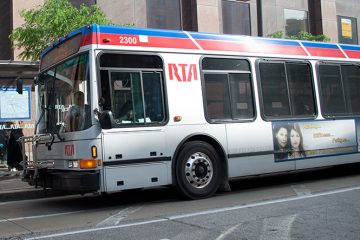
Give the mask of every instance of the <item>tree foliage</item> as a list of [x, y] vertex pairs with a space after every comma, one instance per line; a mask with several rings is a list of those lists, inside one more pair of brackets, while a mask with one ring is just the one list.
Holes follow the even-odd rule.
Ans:
[[83, 4], [78, 8], [74, 7], [68, 0], [45, 0], [44, 5], [36, 9], [24, 10], [20, 11], [20, 16], [24, 18], [25, 23], [20, 27], [14, 29], [10, 36], [14, 46], [23, 49], [19, 56], [23, 60], [37, 60], [44, 49], [53, 41], [82, 26], [90, 24], [105, 24], [112, 25], [111, 21], [107, 19], [105, 15], [101, 9], [95, 5], [89, 7]]
[[329, 42], [330, 40], [330, 38], [325, 35], [313, 35], [310, 33], [303, 31], [301, 31], [297, 34], [293, 36], [286, 36], [283, 31], [278, 31], [274, 33], [268, 35], [268, 37], [275, 38], [289, 39], [296, 40], [303, 40], [312, 41], [325, 42]]

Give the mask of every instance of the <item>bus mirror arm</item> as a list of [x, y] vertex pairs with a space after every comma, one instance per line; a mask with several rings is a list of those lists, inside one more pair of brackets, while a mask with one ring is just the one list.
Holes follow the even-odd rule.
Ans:
[[97, 113], [100, 125], [102, 129], [110, 129], [114, 126], [116, 125], [113, 116], [112, 112], [108, 110], [105, 110], [101, 112], [97, 111]]

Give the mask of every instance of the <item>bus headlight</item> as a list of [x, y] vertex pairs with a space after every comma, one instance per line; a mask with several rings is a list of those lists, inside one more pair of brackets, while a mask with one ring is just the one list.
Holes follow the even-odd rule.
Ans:
[[78, 168], [78, 160], [69, 160], [68, 163], [68, 168]]

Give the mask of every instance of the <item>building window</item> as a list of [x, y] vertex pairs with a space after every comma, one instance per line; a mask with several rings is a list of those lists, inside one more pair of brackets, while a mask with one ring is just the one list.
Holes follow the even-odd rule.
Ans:
[[309, 32], [308, 16], [308, 12], [306, 11], [294, 10], [288, 9], [284, 9], [285, 30], [285, 34], [288, 36], [293, 36], [297, 34], [301, 31]]
[[223, 29], [223, 33], [228, 34], [234, 34], [251, 35], [250, 7], [248, 3], [241, 2], [235, 1], [223, 0], [222, 3], [222, 7]]
[[155, 28], [168, 29], [177, 30], [181, 29], [181, 21], [180, 0], [147, 0], [146, 4], [147, 22], [147, 27], [151, 28]]
[[182, 20], [182, 30], [191, 31], [198, 31], [197, 14], [197, 0], [181, 0], [181, 6], [182, 12], [181, 10]]
[[4, 59], [9, 60], [7, 59], [12, 59], [11, 44], [9, 37], [9, 35], [11, 32], [11, 1], [9, 0], [3, 0], [1, 1], [0, 2], [0, 59]]
[[339, 43], [354, 44], [358, 44], [357, 23], [356, 18], [340, 16], [337, 16], [338, 28]]

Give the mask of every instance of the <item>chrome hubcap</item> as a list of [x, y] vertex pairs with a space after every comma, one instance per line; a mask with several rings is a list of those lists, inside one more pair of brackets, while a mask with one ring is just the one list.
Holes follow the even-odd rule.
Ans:
[[185, 176], [187, 180], [193, 187], [198, 188], [203, 188], [209, 184], [213, 176], [213, 166], [210, 159], [206, 154], [199, 152], [192, 154], [186, 162], [185, 167]]

